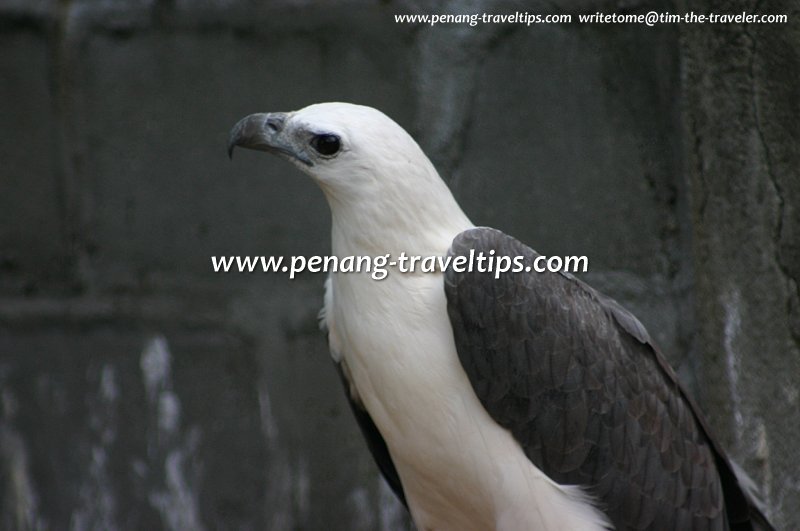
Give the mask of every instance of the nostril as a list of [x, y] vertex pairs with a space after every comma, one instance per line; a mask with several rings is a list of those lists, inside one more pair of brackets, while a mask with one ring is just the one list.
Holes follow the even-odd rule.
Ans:
[[271, 131], [276, 133], [280, 131], [283, 127], [286, 118], [282, 115], [277, 115], [273, 114], [268, 117], [266, 121], [267, 125]]

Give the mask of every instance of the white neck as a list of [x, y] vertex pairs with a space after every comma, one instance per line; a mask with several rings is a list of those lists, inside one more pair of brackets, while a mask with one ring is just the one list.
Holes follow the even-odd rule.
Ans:
[[404, 251], [408, 255], [428, 256], [445, 254], [456, 234], [473, 226], [433, 167], [429, 163], [419, 170], [424, 174], [411, 176], [407, 179], [388, 182], [379, 175], [369, 182], [340, 193], [322, 185], [332, 212], [332, 252], [338, 256], [391, 254], [394, 258]]

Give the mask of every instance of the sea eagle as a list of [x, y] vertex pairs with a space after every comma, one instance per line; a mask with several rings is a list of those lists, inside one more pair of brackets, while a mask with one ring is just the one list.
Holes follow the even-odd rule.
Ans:
[[[321, 321], [354, 414], [382, 474], [408, 509], [419, 531], [647, 529], [706, 530], [770, 528], [750, 499], [701, 415], [639, 321], [616, 302], [568, 274], [527, 271], [497, 275], [449, 268], [430, 273], [393, 271], [381, 281], [363, 273], [331, 273], [327, 279]], [[321, 103], [297, 111], [253, 114], [240, 120], [229, 134], [229, 156], [236, 146], [276, 153], [310, 176], [323, 191], [332, 213], [332, 253], [336, 256], [467, 256], [471, 252], [523, 258], [530, 264], [537, 255], [531, 248], [495, 229], [473, 226], [416, 141], [396, 123], [374, 108], [342, 103]]]

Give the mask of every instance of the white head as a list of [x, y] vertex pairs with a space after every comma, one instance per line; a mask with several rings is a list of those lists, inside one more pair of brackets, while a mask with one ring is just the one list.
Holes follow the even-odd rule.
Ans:
[[272, 152], [290, 161], [317, 182], [325, 194], [332, 211], [334, 253], [440, 253], [446, 251], [454, 235], [471, 225], [431, 163], [411, 136], [400, 126], [378, 110], [368, 107], [344, 103], [321, 103], [290, 113], [254, 114], [244, 118], [231, 131], [229, 151], [238, 146]]

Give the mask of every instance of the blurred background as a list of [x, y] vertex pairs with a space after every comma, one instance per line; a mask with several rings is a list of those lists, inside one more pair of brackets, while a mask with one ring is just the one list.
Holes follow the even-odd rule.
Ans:
[[318, 101], [342, 100], [371, 105], [390, 115], [418, 139], [474, 223], [502, 229], [546, 255], [588, 255], [590, 272], [582, 278], [619, 300], [641, 318], [703, 408], [716, 435], [759, 486], [773, 521], [782, 529], [800, 529], [800, 296], [800, 16], [796, 2], [775, 0], [760, 8], [789, 16], [789, 24], [667, 25], [400, 25], [395, 13], [536, 13], [757, 12], [753, 1], [574, 0], [562, 8], [547, 2], [450, 1], [0, 0], [0, 528], [11, 530], [263, 530], [408, 530], [407, 515], [380, 479], [348, 409], [316, 320], [323, 293], [323, 275], [215, 274], [209, 257], [217, 255], [323, 255], [329, 253], [329, 211], [316, 185], [287, 163], [258, 152], [238, 151], [232, 163], [225, 153], [228, 131], [238, 119], [252, 112], [293, 110]]

